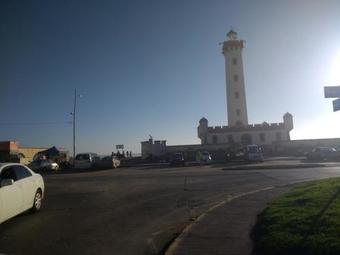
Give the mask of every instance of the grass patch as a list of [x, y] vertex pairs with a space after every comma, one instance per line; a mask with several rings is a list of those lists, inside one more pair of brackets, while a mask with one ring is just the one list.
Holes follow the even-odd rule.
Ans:
[[254, 248], [255, 254], [264, 255], [287, 255], [285, 254], [294, 255], [331, 255], [340, 254], [340, 178], [334, 178], [310, 183], [296, 188], [270, 203], [268, 207], [258, 216], [258, 220], [253, 230]]

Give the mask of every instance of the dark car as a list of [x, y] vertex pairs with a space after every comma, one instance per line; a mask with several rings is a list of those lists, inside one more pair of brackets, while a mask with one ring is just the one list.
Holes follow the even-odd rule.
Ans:
[[101, 160], [97, 162], [98, 167], [101, 168], [110, 168], [110, 169], [119, 167], [120, 165], [120, 160], [115, 156], [106, 156], [102, 158], [101, 159]]
[[228, 150], [226, 156], [226, 158], [227, 162], [234, 161], [243, 161], [245, 160], [245, 156], [246, 156], [244, 148], [239, 148], [236, 150]]
[[185, 166], [185, 159], [183, 153], [176, 153], [172, 155], [170, 161], [170, 165], [173, 166]]
[[340, 155], [338, 151], [334, 148], [330, 147], [316, 147], [307, 155], [307, 159], [311, 161], [321, 161], [334, 160], [338, 160], [340, 159]]

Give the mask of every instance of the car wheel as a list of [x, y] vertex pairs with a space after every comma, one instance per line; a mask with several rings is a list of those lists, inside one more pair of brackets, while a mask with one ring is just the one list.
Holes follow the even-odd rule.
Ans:
[[34, 200], [32, 208], [32, 212], [36, 212], [40, 210], [42, 205], [42, 192], [39, 190], [37, 190], [36, 194], [35, 192]]

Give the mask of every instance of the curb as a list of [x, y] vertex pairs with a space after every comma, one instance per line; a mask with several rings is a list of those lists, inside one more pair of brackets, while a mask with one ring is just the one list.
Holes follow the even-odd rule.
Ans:
[[205, 212], [202, 213], [196, 220], [185, 227], [182, 231], [173, 241], [168, 247], [165, 252], [164, 255], [173, 255], [177, 249], [177, 248], [183, 239], [195, 225], [200, 223], [209, 213], [231, 201], [238, 198], [256, 193], [261, 192], [268, 190], [271, 190], [277, 187], [273, 186], [269, 186], [264, 188], [251, 191], [242, 193], [234, 196], [230, 196], [226, 199], [215, 205], [211, 207]]
[[224, 170], [254, 170], [273, 169], [287, 169], [306, 168], [327, 167], [336, 167], [334, 166], [329, 166], [322, 164], [299, 164], [295, 165], [272, 165], [250, 166], [242, 166], [228, 167], [221, 169]]

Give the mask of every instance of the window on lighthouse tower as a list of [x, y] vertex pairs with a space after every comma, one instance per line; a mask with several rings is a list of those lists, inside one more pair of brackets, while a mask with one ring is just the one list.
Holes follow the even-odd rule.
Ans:
[[237, 65], [237, 60], [238, 59], [234, 58], [232, 60], [233, 65]]
[[238, 75], [234, 75], [234, 77], [233, 78], [236, 83], [238, 80]]

